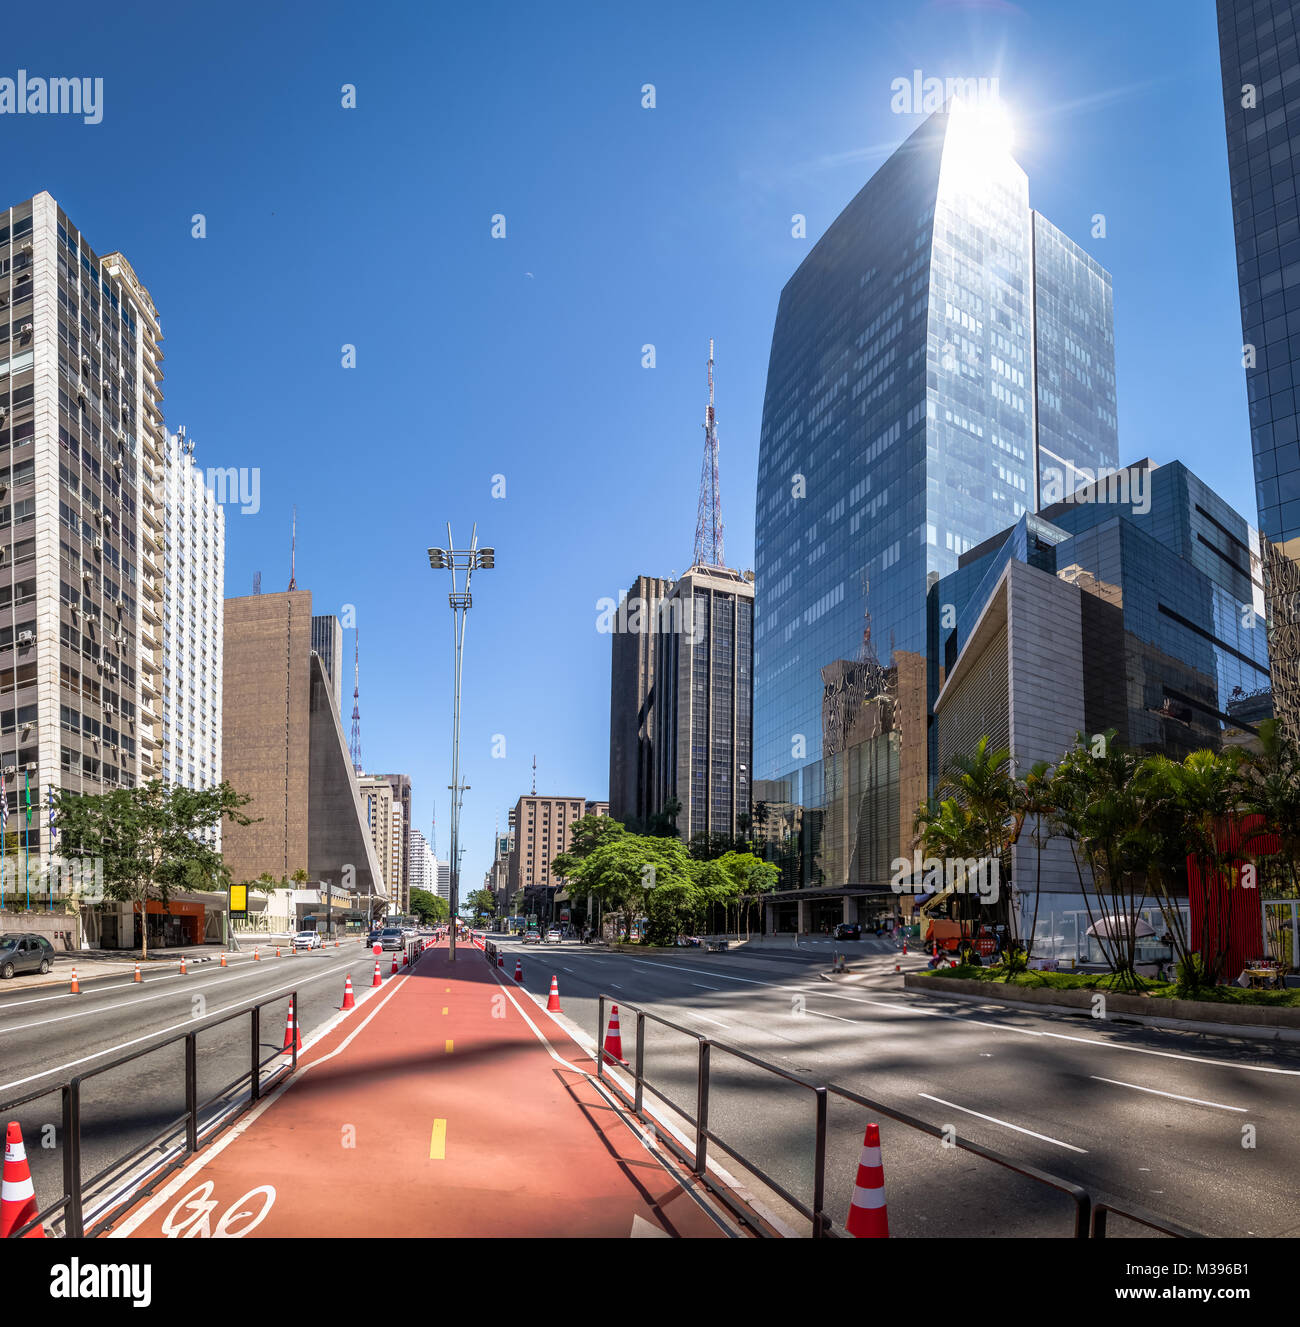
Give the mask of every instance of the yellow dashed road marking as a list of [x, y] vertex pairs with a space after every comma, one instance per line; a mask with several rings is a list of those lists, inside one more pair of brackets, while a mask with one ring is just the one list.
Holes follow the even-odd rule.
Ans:
[[442, 1015], [447, 1015], [449, 1011], [448, 1007], [442, 1007]]
[[435, 1119], [432, 1130], [430, 1148], [430, 1159], [445, 1160], [447, 1120], [443, 1119]]
[[452, 1053], [453, 1049], [453, 1042], [451, 1039], [447, 1039], [445, 1045], [445, 1050], [448, 1054]]

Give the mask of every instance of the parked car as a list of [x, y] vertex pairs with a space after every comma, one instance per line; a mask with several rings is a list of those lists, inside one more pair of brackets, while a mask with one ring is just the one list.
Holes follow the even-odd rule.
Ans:
[[399, 950], [403, 947], [404, 939], [402, 928], [398, 927], [384, 927], [380, 934], [380, 942], [383, 949]]
[[44, 937], [36, 934], [4, 933], [0, 938], [0, 977], [7, 980], [21, 973], [35, 972], [48, 973], [53, 966], [54, 952], [52, 944]]
[[542, 943], [542, 938], [541, 934], [538, 930], [530, 928], [524, 935], [522, 941], [523, 944], [538, 944]]
[[292, 946], [295, 950], [302, 949], [308, 949], [323, 948], [323, 941], [319, 932], [308, 930], [297, 933], [293, 938]]
[[859, 940], [861, 936], [861, 926], [857, 923], [842, 922], [834, 928], [833, 938], [839, 940]]
[[546, 935], [546, 939], [548, 943], [557, 943], [562, 941], [563, 935], [561, 931], [557, 928], [551, 928]]

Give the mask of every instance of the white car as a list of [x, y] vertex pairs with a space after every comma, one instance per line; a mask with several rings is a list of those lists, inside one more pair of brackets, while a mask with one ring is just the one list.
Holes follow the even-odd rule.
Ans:
[[561, 931], [556, 928], [551, 928], [546, 935], [546, 939], [548, 943], [557, 943], [562, 942], [563, 936]]
[[295, 935], [293, 942], [293, 949], [306, 949], [323, 948], [322, 936], [317, 931], [302, 931]]

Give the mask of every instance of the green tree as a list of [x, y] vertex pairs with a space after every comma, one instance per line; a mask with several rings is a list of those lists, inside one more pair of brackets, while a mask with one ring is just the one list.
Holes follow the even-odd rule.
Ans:
[[154, 780], [136, 787], [117, 789], [101, 794], [77, 794], [64, 790], [55, 791], [55, 819], [64, 856], [102, 859], [106, 895], [132, 903], [141, 920], [142, 955], [147, 955], [147, 906], [155, 899], [166, 908], [172, 891], [183, 888], [207, 892], [227, 886], [230, 877], [219, 852], [210, 845], [211, 832], [225, 820], [244, 826], [253, 822], [241, 809], [250, 800], [225, 782], [211, 789], [193, 789]]
[[481, 919], [496, 917], [496, 902], [494, 894], [486, 888], [482, 888], [471, 893], [465, 902], [472, 910], [473, 925], [477, 925]]
[[410, 909], [425, 925], [435, 925], [447, 919], [449, 912], [448, 902], [435, 893], [417, 887], [410, 890]]
[[691, 861], [682, 842], [674, 838], [626, 834], [614, 836], [581, 860], [572, 863], [569, 881], [574, 885], [593, 894], [606, 912], [621, 914], [624, 939], [630, 938], [631, 925], [638, 916], [649, 918], [651, 938], [662, 937], [671, 930], [674, 937], [679, 918], [699, 905], [699, 896], [691, 872]]

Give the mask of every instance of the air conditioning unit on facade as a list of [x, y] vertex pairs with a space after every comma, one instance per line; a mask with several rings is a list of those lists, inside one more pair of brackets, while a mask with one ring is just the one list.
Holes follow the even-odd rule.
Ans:
[[30, 337], [34, 331], [34, 327], [32, 323], [28, 322], [21, 325], [20, 330], [20, 335], [23, 337]]
[[17, 642], [19, 646], [29, 646], [34, 643], [35, 637], [32, 631], [26, 630], [18, 633]]
[[96, 553], [101, 553], [103, 549], [103, 541], [99, 536], [95, 536], [93, 543], [93, 548]]

